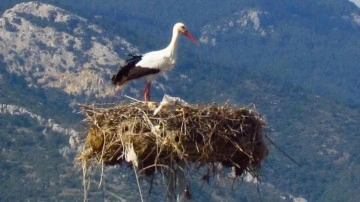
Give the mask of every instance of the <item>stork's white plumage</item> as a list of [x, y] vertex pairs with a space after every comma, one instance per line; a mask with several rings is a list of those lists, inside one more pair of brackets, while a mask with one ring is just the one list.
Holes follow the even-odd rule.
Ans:
[[199, 45], [199, 43], [192, 34], [188, 31], [183, 23], [176, 23], [173, 28], [172, 38], [169, 45], [165, 48], [161, 50], [149, 52], [142, 55], [134, 55], [131, 59], [127, 60], [125, 65], [120, 68], [117, 74], [112, 77], [112, 82], [114, 85], [123, 86], [129, 82], [135, 79], [146, 77], [147, 81], [144, 94], [144, 100], [149, 102], [150, 96], [150, 90], [152, 81], [159, 75], [164, 72], [171, 69], [175, 65], [177, 56], [177, 46], [180, 33], [186, 36], [197, 45]]

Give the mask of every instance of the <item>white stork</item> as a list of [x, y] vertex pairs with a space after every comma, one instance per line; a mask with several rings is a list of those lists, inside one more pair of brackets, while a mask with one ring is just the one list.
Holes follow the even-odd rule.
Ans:
[[112, 77], [112, 84], [122, 87], [131, 81], [140, 78], [145, 77], [147, 78], [147, 82], [144, 93], [144, 98], [145, 102], [150, 100], [150, 90], [152, 81], [159, 75], [164, 72], [171, 69], [175, 65], [176, 61], [177, 46], [179, 37], [179, 33], [185, 35], [197, 45], [199, 45], [199, 43], [191, 33], [187, 29], [183, 23], [176, 23], [173, 28], [172, 38], [169, 45], [165, 48], [161, 50], [149, 52], [142, 55], [133, 55], [131, 59], [127, 60], [125, 65], [120, 68], [117, 74]]

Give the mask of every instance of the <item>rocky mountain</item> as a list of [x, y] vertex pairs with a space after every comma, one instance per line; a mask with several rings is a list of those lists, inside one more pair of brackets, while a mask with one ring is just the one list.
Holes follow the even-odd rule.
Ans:
[[274, 28], [272, 25], [264, 26], [263, 22], [266, 17], [269, 16], [269, 12], [265, 11], [261, 11], [256, 9], [245, 9], [236, 12], [229, 17], [229, 16], [222, 20], [217, 24], [210, 24], [203, 27], [200, 40], [203, 44], [207, 45], [216, 46], [216, 41], [220, 38], [228, 33], [236, 32], [240, 35], [246, 32], [252, 34], [257, 34], [264, 37], [269, 35], [274, 32]]
[[74, 14], [53, 6], [36, 2], [25, 3], [19, 4], [5, 12], [0, 19], [0, 53], [5, 64], [8, 72], [24, 77], [28, 84], [36, 88], [55, 89], [59, 89], [70, 95], [78, 96], [96, 97], [103, 98], [107, 96], [113, 96], [116, 91], [109, 86], [111, 75], [115, 73], [120, 65], [129, 53], [138, 53], [137, 49], [123, 38], [119, 36], [109, 35], [98, 26], [90, 23], [85, 19]]
[[[167, 77], [159, 79], [155, 86], [154, 99], [158, 99], [165, 92], [179, 96], [191, 103], [226, 102], [239, 106], [253, 104], [266, 117], [268, 124], [267, 136], [302, 166], [298, 167], [279, 150], [270, 144], [270, 155], [263, 167], [262, 183], [259, 187], [264, 201], [359, 201], [359, 180], [356, 174], [360, 165], [358, 152], [359, 140], [360, 111], [358, 107], [359, 87], [359, 73], [357, 64], [359, 20], [359, 10], [354, 6], [336, 1], [319, 0], [315, 5], [313, 1], [274, 2], [262, 1], [232, 1], [228, 4], [212, 0], [207, 4], [195, 1], [192, 5], [176, 2], [169, 4], [162, 2], [140, 4], [128, 1], [115, 1], [101, 2], [80, 0], [76, 5], [71, 1], [46, 1], [58, 6], [37, 2], [20, 3], [16, 0], [5, 0], [3, 5], [8, 2], [15, 4], [5, 10], [0, 19], [0, 132], [1, 179], [0, 201], [19, 200], [64, 200], [81, 201], [83, 196], [82, 174], [73, 164], [76, 152], [85, 136], [79, 104], [119, 102], [118, 92], [110, 84], [110, 78], [129, 53], [139, 53], [134, 41], [144, 51], [160, 48], [168, 42], [168, 32], [156, 31], [170, 29], [174, 21], [178, 21], [180, 15], [202, 43], [200, 47], [190, 49], [186, 43], [181, 44], [179, 65]], [[133, 180], [132, 170], [126, 168], [110, 167], [104, 170], [105, 185], [98, 190], [99, 175], [94, 174], [89, 197], [93, 200], [139, 200], [137, 187]], [[244, 183], [234, 191], [232, 182], [215, 181], [204, 186], [194, 177], [194, 196], [200, 201], [255, 201], [259, 200], [256, 184]], [[143, 87], [138, 82], [127, 87], [124, 92], [139, 98]], [[157, 187], [147, 199], [161, 201], [162, 189]], [[145, 191], [149, 186], [147, 179], [141, 179]], [[161, 179], [155, 179], [156, 185], [161, 185]], [[94, 168], [97, 172], [102, 168]]]
[[360, 7], [360, 1], [358, 0], [350, 0], [348, 1], [352, 2], [359, 7]]
[[[251, 7], [239, 8], [231, 14], [226, 15], [202, 27], [200, 39], [206, 48], [210, 57], [226, 61], [227, 65], [233, 67], [233, 71], [240, 74], [243, 68], [247, 68], [251, 72], [262, 72], [271, 76], [303, 87], [318, 94], [352, 106], [359, 104], [360, 87], [359, 78], [360, 74], [358, 61], [353, 59], [359, 57], [358, 35], [360, 31], [360, 12], [358, 8], [345, 3], [337, 9], [332, 1], [319, 1], [317, 6], [307, 6], [307, 2], [295, 2], [278, 7], [258, 1], [258, 5]], [[324, 12], [317, 12], [320, 8]]]

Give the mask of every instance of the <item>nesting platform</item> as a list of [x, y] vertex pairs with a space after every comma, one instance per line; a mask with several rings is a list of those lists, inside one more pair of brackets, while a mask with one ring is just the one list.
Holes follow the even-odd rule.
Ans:
[[261, 164], [268, 154], [268, 150], [263, 137], [265, 122], [261, 116], [253, 109], [226, 106], [208, 105], [186, 105], [180, 104], [164, 107], [154, 116], [154, 110], [158, 107], [158, 103], [152, 103], [135, 102], [128, 104], [122, 104], [109, 108], [104, 108], [93, 106], [83, 106], [82, 109], [89, 127], [85, 148], [78, 157], [79, 161], [87, 163], [91, 161], [106, 165], [127, 164], [133, 164], [142, 172], [147, 175], [151, 175], [169, 165], [174, 165], [180, 161], [197, 168], [221, 164], [226, 167], [233, 167], [236, 176], [241, 176], [245, 171], [250, 173], [254, 176], [258, 176]]

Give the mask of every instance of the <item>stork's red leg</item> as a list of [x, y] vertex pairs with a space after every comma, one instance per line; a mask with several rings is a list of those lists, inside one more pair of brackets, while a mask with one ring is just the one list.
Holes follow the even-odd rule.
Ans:
[[151, 82], [147, 82], [144, 92], [144, 101], [146, 102], [150, 100], [150, 94]]

